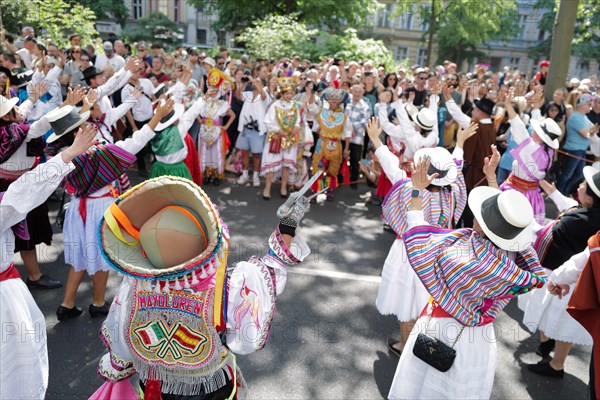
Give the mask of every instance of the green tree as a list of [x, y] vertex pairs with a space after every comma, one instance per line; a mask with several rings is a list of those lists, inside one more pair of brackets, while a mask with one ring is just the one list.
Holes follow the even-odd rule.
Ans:
[[355, 29], [347, 29], [341, 34], [334, 34], [307, 28], [306, 24], [297, 21], [298, 15], [291, 14], [286, 16], [271, 15], [255, 22], [254, 26], [246, 28], [236, 40], [244, 43], [250, 55], [256, 58], [276, 58], [289, 57], [296, 55], [315, 61], [320, 60], [322, 56], [331, 57], [340, 57], [346, 60], [364, 60], [371, 59], [377, 64], [384, 64], [389, 68], [395, 68], [394, 57], [382, 41], [370, 38], [366, 39], [360, 39]]
[[344, 0], [343, 2], [335, 0], [256, 0], [250, 1], [228, 0], [188, 0], [189, 3], [206, 12], [215, 12], [219, 14], [219, 19], [215, 25], [215, 29], [238, 30], [250, 25], [253, 21], [263, 19], [270, 15], [277, 15], [281, 16], [293, 14], [297, 15], [298, 21], [313, 25], [322, 25], [335, 29], [344, 25], [359, 26], [365, 23], [367, 16], [373, 13], [379, 6], [378, 0]]
[[58, 45], [65, 46], [68, 44], [68, 38], [71, 34], [76, 33], [80, 35], [83, 43], [90, 43], [92, 38], [99, 35], [94, 26], [96, 17], [93, 11], [86, 7], [80, 4], [75, 4], [71, 5], [63, 0], [29, 0], [29, 9], [26, 18], [26, 22], [34, 27], [38, 33], [38, 37], [45, 38], [49, 38]]
[[244, 43], [249, 53], [256, 58], [279, 58], [292, 55], [297, 54], [303, 57], [308, 57], [312, 56], [313, 49], [312, 47], [314, 39], [318, 31], [309, 29], [304, 23], [298, 22], [296, 15], [269, 15], [263, 19], [255, 21], [254, 27], [247, 27], [237, 39], [237, 40]]
[[23, 0], [15, 0], [11, 1], [5, 0], [0, 0], [0, 21], [2, 21], [2, 25], [0, 28], [4, 29], [6, 33], [15, 34], [20, 34], [20, 31], [23, 26], [28, 10], [28, 2]]
[[459, 65], [465, 60], [471, 61], [484, 54], [476, 50], [490, 40], [499, 39], [508, 39], [518, 32], [517, 2], [510, 0], [494, 0], [483, 3], [476, 0], [431, 0], [420, 2], [412, 0], [397, 0], [396, 16], [408, 13], [418, 13], [423, 21], [427, 21], [427, 29], [424, 35], [424, 40], [428, 46], [428, 55], [427, 64], [432, 65], [431, 54], [434, 40], [438, 46], [438, 62], [444, 59], [452, 59]]
[[170, 48], [180, 44], [183, 39], [183, 33], [176, 23], [172, 21], [164, 14], [158, 12], [154, 12], [147, 16], [138, 20], [137, 28], [126, 34], [126, 38], [131, 42], [142, 41], [146, 41], [159, 44], [168, 48]]
[[[572, 44], [572, 54], [584, 58], [584, 60], [590, 60], [594, 59], [600, 61], [600, 36], [597, 35], [600, 28], [600, 0], [580, 0], [577, 9], [577, 18], [575, 23], [573, 36], [569, 40]], [[537, 0], [533, 7], [537, 10], [547, 11], [541, 17], [538, 23], [538, 30], [550, 33], [538, 44], [530, 49], [529, 56], [533, 58], [548, 58], [550, 54], [553, 40], [553, 32], [558, 10], [559, 0]], [[572, 1], [566, 4], [572, 7], [576, 7]]]
[[68, 0], [70, 4], [76, 4], [78, 3], [92, 10], [98, 19], [103, 20], [109, 20], [116, 19], [121, 24], [123, 24], [129, 15], [129, 10], [124, 1], [125, 0]]

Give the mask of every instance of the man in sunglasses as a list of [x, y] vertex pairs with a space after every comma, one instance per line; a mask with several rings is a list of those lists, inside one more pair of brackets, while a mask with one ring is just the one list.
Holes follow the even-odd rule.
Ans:
[[423, 106], [427, 97], [426, 82], [427, 84], [428, 74], [424, 68], [417, 68], [416, 73], [415, 84], [407, 89], [408, 92], [415, 92], [415, 97], [413, 101], [413, 104], [418, 107]]

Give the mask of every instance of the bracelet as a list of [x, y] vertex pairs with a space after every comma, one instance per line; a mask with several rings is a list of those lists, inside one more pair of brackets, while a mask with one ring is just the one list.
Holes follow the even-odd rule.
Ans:
[[280, 220], [280, 225], [283, 225], [288, 226], [293, 228], [297, 228], [298, 224], [298, 222], [293, 219], [286, 217], [281, 219]]

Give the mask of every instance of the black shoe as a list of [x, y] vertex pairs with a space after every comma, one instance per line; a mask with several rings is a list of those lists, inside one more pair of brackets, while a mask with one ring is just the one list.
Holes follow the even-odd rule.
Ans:
[[554, 350], [555, 344], [555, 340], [553, 339], [549, 339], [548, 341], [540, 343], [536, 351], [536, 354], [542, 357], [547, 357], [549, 356], [551, 351]]
[[310, 199], [309, 203], [312, 204], [316, 204], [317, 202], [317, 201], [316, 197], [314, 197]]
[[350, 188], [353, 190], [358, 190], [358, 184], [354, 183], [352, 183], [351, 185], [350, 183]]
[[149, 172], [147, 170], [143, 169], [138, 171], [138, 176], [141, 178], [149, 178]]
[[217, 178], [214, 178], [212, 182], [213, 185], [215, 186], [219, 186], [221, 183], [221, 179]]
[[284, 199], [286, 199], [289, 195], [288, 193], [284, 194], [285, 193], [280, 193], [280, 197]]
[[401, 356], [402, 352], [393, 346], [399, 342], [394, 339], [390, 338], [388, 338], [387, 343], [388, 350], [392, 353], [399, 357]]
[[528, 369], [532, 372], [536, 374], [550, 377], [559, 378], [564, 378], [564, 369], [559, 370], [555, 370], [548, 362], [541, 361], [536, 364], [529, 364]]
[[54, 289], [59, 288], [64, 285], [59, 281], [52, 279], [45, 275], [41, 275], [39, 279], [35, 281], [27, 279], [26, 283], [29, 288], [44, 289]]
[[67, 318], [73, 318], [77, 317], [83, 313], [82, 309], [75, 306], [72, 308], [67, 308], [61, 305], [60, 305], [56, 312], [57, 318], [60, 322], [61, 321]]
[[98, 316], [105, 316], [109, 314], [109, 309], [106, 303], [104, 305], [99, 307], [92, 304], [90, 304], [89, 308], [89, 312], [91, 317], [94, 318]]

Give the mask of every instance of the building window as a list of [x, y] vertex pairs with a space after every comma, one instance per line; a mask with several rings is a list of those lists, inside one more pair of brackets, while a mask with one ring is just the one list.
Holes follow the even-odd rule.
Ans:
[[576, 71], [578, 76], [585, 75], [588, 73], [590, 65], [590, 62], [587, 60], [581, 60], [577, 62], [576, 67]]
[[217, 33], [217, 41], [219, 46], [227, 46], [226, 39], [226, 31], [224, 30], [219, 30]]
[[179, 22], [180, 20], [179, 14], [180, 12], [180, 0], [175, 0], [173, 1], [174, 11], [174, 22]]
[[539, 32], [538, 39], [540, 41], [544, 40], [546, 35], [546, 32], [544, 30], [540, 30]]
[[143, 17], [143, 13], [142, 2], [144, 0], [132, 0], [132, 13], [133, 19], [139, 19]]
[[208, 33], [206, 29], [197, 29], [196, 42], [202, 44], [207, 44], [207, 33]]
[[520, 67], [520, 58], [518, 57], [511, 57], [510, 60], [509, 64], [512, 68], [516, 68], [519, 69]]
[[423, 48], [418, 49], [418, 53], [417, 57], [416, 64], [420, 66], [425, 66], [426, 61], [427, 57], [427, 49]]
[[412, 29], [412, 25], [414, 12], [412, 8], [406, 11], [399, 17], [397, 21], [398, 29], [405, 30], [410, 30]]
[[392, 21], [391, 17], [392, 11], [392, 4], [386, 4], [384, 8], [382, 8], [379, 12], [379, 25], [380, 27], [389, 28], [391, 27]]
[[421, 18], [421, 31], [425, 32], [429, 30], [429, 19], [425, 17], [429, 14], [431, 7], [428, 5], [427, 5], [423, 7], [425, 7], [427, 11], [424, 13], [422, 13], [420, 14]]
[[519, 25], [520, 31], [519, 38], [522, 39], [526, 39], [528, 35], [527, 36], [528, 24], [528, 16], [526, 15], [520, 15], [519, 18]]
[[401, 62], [409, 57], [409, 51], [408, 47], [396, 46], [395, 50], [395, 61], [400, 62]]

